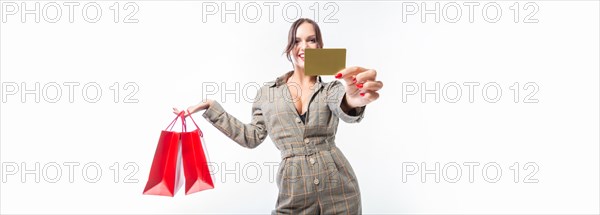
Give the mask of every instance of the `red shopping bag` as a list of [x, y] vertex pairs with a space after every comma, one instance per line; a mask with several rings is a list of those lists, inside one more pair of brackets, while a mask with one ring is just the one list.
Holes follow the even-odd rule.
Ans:
[[190, 118], [196, 127], [196, 130], [188, 132], [186, 124], [184, 119], [183, 132], [181, 133], [182, 147], [182, 154], [185, 179], [186, 195], [200, 191], [214, 188], [212, 177], [209, 171], [206, 153], [202, 139], [203, 133], [190, 115]]
[[[153, 195], [174, 196], [183, 183], [183, 172], [185, 176], [186, 186], [186, 195], [208, 189], [214, 188], [212, 177], [209, 171], [207, 159], [207, 151], [203, 148], [202, 133], [200, 129], [191, 116], [190, 117], [197, 129], [188, 133], [185, 118], [183, 110], [162, 132], [157, 146], [148, 181], [143, 194]], [[175, 132], [171, 131], [179, 117], [182, 121], [182, 128], [183, 132]], [[182, 173], [180, 168], [184, 168]]]
[[180, 132], [171, 131], [176, 122], [179, 117], [183, 117], [183, 112], [177, 116], [166, 129], [162, 131], [158, 142], [147, 183], [143, 193], [147, 195], [154, 195], [173, 196], [182, 185], [182, 181], [180, 176], [181, 168], [181, 157], [180, 136]]

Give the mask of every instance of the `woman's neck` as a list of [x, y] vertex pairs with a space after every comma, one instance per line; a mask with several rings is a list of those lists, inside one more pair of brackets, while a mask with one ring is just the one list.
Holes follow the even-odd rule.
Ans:
[[316, 82], [316, 76], [306, 76], [303, 68], [298, 68], [296, 67], [290, 79], [291, 80], [298, 83], [298, 84], [303, 85], [306, 83], [312, 84]]

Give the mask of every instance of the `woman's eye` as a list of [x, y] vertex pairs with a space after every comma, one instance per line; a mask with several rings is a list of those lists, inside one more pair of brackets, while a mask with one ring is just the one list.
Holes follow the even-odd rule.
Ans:
[[311, 39], [310, 42], [315, 43], [316, 41], [316, 39]]

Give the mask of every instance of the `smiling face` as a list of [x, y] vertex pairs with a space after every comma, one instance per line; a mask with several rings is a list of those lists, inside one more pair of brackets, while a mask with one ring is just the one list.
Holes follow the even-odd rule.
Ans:
[[295, 44], [292, 53], [292, 57], [295, 67], [304, 69], [304, 57], [305, 49], [312, 49], [319, 48], [317, 42], [315, 31], [313, 25], [307, 22], [303, 22], [298, 28], [296, 32], [295, 40]]
[[323, 48], [323, 43], [320, 30], [318, 25], [313, 21], [309, 19], [303, 18], [294, 22], [291, 27], [288, 36], [288, 43], [284, 52], [287, 56], [288, 60], [292, 62], [296, 70], [297, 69], [304, 69], [304, 53], [305, 49], [316, 48]]

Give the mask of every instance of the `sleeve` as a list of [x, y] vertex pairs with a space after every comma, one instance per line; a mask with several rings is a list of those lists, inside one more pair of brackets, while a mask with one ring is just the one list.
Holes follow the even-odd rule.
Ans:
[[346, 94], [344, 85], [340, 81], [336, 80], [329, 84], [327, 91], [327, 101], [329, 107], [333, 114], [337, 116], [342, 120], [347, 123], [357, 123], [361, 121], [364, 116], [364, 112], [367, 106], [358, 107], [352, 109], [347, 112], [344, 112], [341, 107], [342, 102], [345, 100], [345, 96]]
[[231, 139], [240, 145], [247, 148], [254, 148], [261, 144], [268, 134], [261, 106], [262, 102], [261, 95], [262, 89], [258, 91], [252, 106], [252, 121], [248, 124], [243, 123], [233, 116], [225, 111], [223, 107], [215, 100], [210, 107], [206, 109], [202, 116], [210, 123]]

